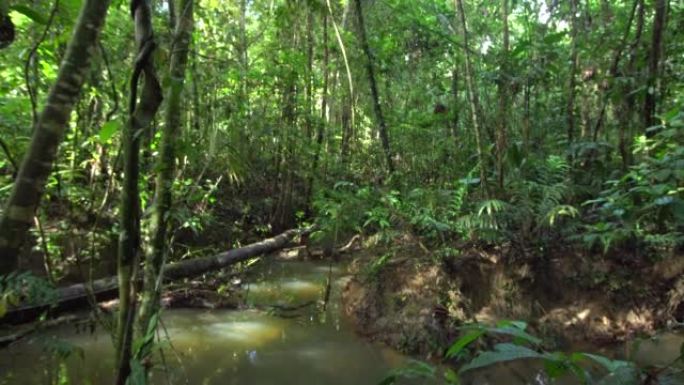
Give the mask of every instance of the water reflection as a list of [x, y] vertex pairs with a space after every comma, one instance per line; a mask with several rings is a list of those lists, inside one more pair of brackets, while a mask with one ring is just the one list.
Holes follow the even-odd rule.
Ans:
[[[283, 318], [263, 310], [225, 311], [212, 311], [181, 309], [164, 311], [161, 336], [169, 335], [170, 339], [162, 344], [164, 354], [157, 359], [153, 376], [153, 383], [224, 385], [229, 384], [251, 385], [350, 384], [377, 384], [392, 367], [403, 364], [403, 358], [380, 347], [366, 342], [355, 336], [340, 314], [339, 287], [334, 284], [330, 305], [322, 315], [318, 304], [324, 295], [329, 266], [323, 264], [289, 262], [270, 265], [245, 284], [248, 302], [267, 309], [271, 306], [315, 303], [292, 312], [293, 318]], [[37, 336], [0, 353], [0, 385], [61, 383], [82, 384], [111, 384], [112, 378], [113, 355], [111, 339], [107, 333], [98, 330], [94, 335], [78, 334], [69, 326], [50, 331], [50, 334], [83, 348], [86, 357], [70, 356], [63, 364], [42, 350], [47, 336]], [[334, 268], [333, 283], [343, 272], [340, 268]]]

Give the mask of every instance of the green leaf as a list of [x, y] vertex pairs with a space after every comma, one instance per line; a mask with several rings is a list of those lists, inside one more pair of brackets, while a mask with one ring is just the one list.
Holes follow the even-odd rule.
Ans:
[[459, 385], [460, 381], [458, 376], [456, 372], [450, 368], [447, 368], [444, 373], [444, 378], [448, 384]]
[[523, 359], [542, 359], [546, 357], [545, 355], [537, 352], [529, 348], [513, 344], [506, 343], [504, 344], [497, 344], [494, 351], [488, 351], [480, 354], [468, 364], [464, 366], [460, 369], [460, 372], [471, 370], [488, 366], [495, 364]]
[[469, 332], [459, 339], [450, 347], [446, 353], [446, 358], [453, 358], [458, 356], [466, 347], [479, 338], [484, 334], [484, 329], [474, 329]]
[[519, 339], [523, 340], [532, 344], [537, 345], [541, 344], [542, 340], [529, 334], [523, 330], [519, 328], [511, 326], [504, 326], [506, 327], [495, 328], [490, 330], [490, 332], [501, 334], [509, 335]]
[[668, 122], [669, 122], [676, 118], [680, 115], [680, 109], [681, 108], [677, 107], [661, 115], [660, 117], [663, 121]]
[[120, 128], [120, 124], [116, 121], [109, 121], [103, 125], [98, 134], [100, 142], [105, 142], [112, 138], [114, 134], [118, 132]]
[[597, 382], [597, 385], [637, 385], [641, 384], [639, 372], [634, 367], [630, 365], [631, 366], [624, 366], [619, 368], [614, 372], [610, 373]]
[[597, 363], [603, 367], [609, 372], [616, 372], [619, 368], [626, 367], [630, 366], [629, 362], [617, 360], [612, 360], [606, 357], [598, 355], [587, 353], [580, 353], [580, 355]]
[[561, 41], [568, 34], [565, 32], [558, 32], [556, 33], [550, 34], [544, 37], [543, 42], [544, 40], [544, 43], [549, 45], [553, 45]]
[[25, 5], [14, 5], [9, 8], [27, 17], [35, 22], [43, 25], [47, 25], [48, 21], [48, 17], [47, 17], [34, 9]]
[[653, 177], [659, 182], [663, 182], [667, 180], [672, 174], [672, 170], [668, 169], [662, 169], [653, 173]]

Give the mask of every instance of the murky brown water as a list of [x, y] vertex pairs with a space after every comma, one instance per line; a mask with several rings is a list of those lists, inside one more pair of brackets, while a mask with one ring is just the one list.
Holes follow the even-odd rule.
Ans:
[[[247, 291], [247, 301], [262, 310], [231, 311], [227, 310], [166, 310], [163, 314], [165, 331], [171, 339], [164, 338], [164, 355], [156, 364], [153, 377], [155, 384], [248, 385], [303, 385], [308, 384], [353, 385], [376, 384], [383, 379], [390, 369], [405, 365], [406, 358], [391, 350], [367, 342], [356, 336], [341, 315], [339, 292], [345, 278], [343, 268], [333, 266], [333, 290], [327, 312], [319, 311], [317, 302], [323, 298], [329, 266], [321, 263], [305, 262], [279, 262], [271, 264], [253, 279]], [[26, 340], [0, 352], [0, 385], [39, 384], [67, 384], [110, 385], [112, 381], [113, 350], [110, 336], [105, 332], [79, 333], [71, 326], [64, 326]], [[465, 385], [541, 385], [550, 383], [545, 377], [540, 363], [524, 361], [477, 371], [464, 380]], [[684, 336], [670, 333], [657, 340], [641, 342], [636, 359], [646, 364], [668, 363], [678, 355]], [[45, 352], [45, 346], [63, 346], [65, 341], [83, 350], [83, 356], [74, 353], [65, 361]], [[290, 309], [303, 304], [311, 304], [295, 310]], [[556, 384], [570, 384], [574, 382], [565, 380]], [[424, 383], [412, 379], [409, 384]]]
[[[263, 274], [264, 278], [248, 286], [247, 301], [264, 309], [239, 311], [221, 310], [210, 311], [189, 309], [166, 310], [163, 314], [164, 326], [171, 340], [164, 342], [164, 363], [159, 362], [154, 373], [154, 383], [218, 385], [241, 384], [281, 385], [320, 384], [375, 384], [382, 380], [389, 369], [402, 364], [405, 359], [395, 352], [367, 342], [357, 337], [341, 317], [339, 291], [343, 275], [338, 267], [333, 267], [333, 279], [337, 281], [333, 288], [330, 304], [325, 312], [318, 311], [315, 303], [295, 311], [288, 310], [288, 307], [320, 301], [324, 295], [328, 266], [323, 264], [292, 262], [272, 264]], [[93, 334], [77, 333], [71, 325], [49, 330], [50, 335], [37, 336], [0, 352], [0, 384], [91, 384], [112, 384], [113, 349], [110, 336], [105, 331], [98, 331]], [[56, 340], [61, 340], [83, 349], [84, 356], [73, 355], [65, 361], [56, 359], [45, 352], [45, 345], [54, 346]]]

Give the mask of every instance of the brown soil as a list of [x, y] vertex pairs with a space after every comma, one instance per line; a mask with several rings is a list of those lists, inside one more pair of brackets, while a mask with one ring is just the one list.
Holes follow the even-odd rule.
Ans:
[[427, 356], [437, 356], [457, 338], [458, 326], [468, 322], [494, 323], [499, 320], [523, 320], [529, 323], [532, 332], [548, 341], [549, 348], [560, 349], [583, 346], [600, 347], [620, 342], [640, 334], [649, 334], [682, 316], [684, 308], [681, 304], [684, 296], [683, 258], [671, 258], [658, 264], [641, 267], [633, 266], [603, 258], [592, 258], [569, 252], [558, 253], [558, 258], [522, 260], [513, 258], [507, 250], [495, 249], [489, 251], [473, 248], [467, 249], [455, 257], [439, 260], [413, 245], [405, 245], [392, 249], [392, 257], [381, 267], [370, 267], [386, 249], [371, 256], [359, 256], [352, 264], [356, 273], [343, 292], [344, 309], [359, 333], [406, 353]]

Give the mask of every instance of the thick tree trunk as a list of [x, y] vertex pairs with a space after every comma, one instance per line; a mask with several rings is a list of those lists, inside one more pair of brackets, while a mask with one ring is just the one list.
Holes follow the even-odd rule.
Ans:
[[[117, 370], [116, 385], [124, 385], [130, 373], [130, 361], [132, 354], [133, 324], [136, 306], [135, 285], [135, 278], [140, 252], [140, 229], [139, 166], [141, 133], [148, 129], [162, 101], [162, 92], [156, 74], [152, 57], [155, 45], [151, 16], [150, 0], [132, 0], [131, 9], [135, 24], [135, 37], [138, 50], [134, 64], [130, 87], [129, 104], [129, 117], [122, 136], [124, 160], [124, 176], [120, 215], [121, 225], [117, 266], [119, 282], [119, 292], [120, 304], [116, 338], [116, 366]], [[139, 102], [136, 94], [141, 74], [145, 77]]]
[[56, 81], [48, 96], [46, 104], [34, 127], [30, 146], [24, 158], [11, 193], [0, 221], [0, 274], [9, 273], [17, 268], [20, 250], [25, 241], [35, 213], [44, 191], [45, 183], [51, 171], [57, 155], [58, 147], [63, 137], [73, 109], [87, 75], [96, 42], [105, 20], [110, 0], [85, 0]]
[[373, 106], [379, 129], [379, 135], [386, 160], [389, 173], [394, 173], [395, 169], [392, 157], [387, 124], [384, 117], [379, 95], [375, 74], [374, 63], [373, 56], [367, 39], [361, 0], [355, 0], [355, 5], [361, 44], [367, 60], [366, 65], [367, 74], [370, 85], [371, 94], [373, 101]]
[[151, 229], [152, 239], [151, 250], [147, 253], [144, 271], [144, 290], [140, 309], [139, 330], [150, 330], [149, 322], [153, 313], [157, 311], [163, 276], [163, 270], [168, 250], [168, 241], [167, 232], [172, 204], [172, 189], [174, 180], [176, 153], [176, 142], [182, 127], [182, 99], [190, 42], [193, 26], [193, 0], [181, 0], [178, 5], [178, 14], [173, 44], [174, 49], [171, 55], [170, 72], [170, 84], [166, 94], [167, 105], [165, 111], [165, 124], [162, 134], [159, 156], [156, 169], [158, 173], [156, 181], [155, 203], [151, 220]]
[[[304, 235], [309, 233], [312, 229], [292, 229], [271, 238], [236, 249], [231, 250], [208, 257], [187, 260], [165, 266], [163, 280], [169, 281], [193, 277], [205, 273], [221, 269], [257, 256], [273, 252], [283, 248], [289, 244], [292, 239], [298, 235]], [[41, 316], [44, 312], [49, 310], [54, 313], [64, 310], [74, 309], [89, 305], [88, 292], [92, 293], [97, 300], [116, 298], [118, 291], [118, 280], [116, 276], [100, 279], [88, 284], [78, 284], [58, 289], [58, 301], [54, 304], [26, 305], [11, 309], [0, 321], [4, 323], [10, 323], [15, 324], [29, 322]]]

